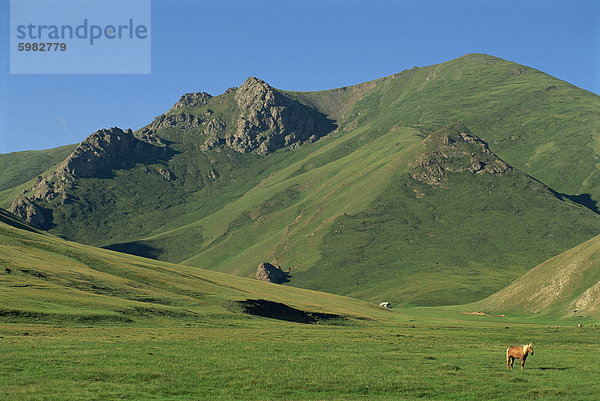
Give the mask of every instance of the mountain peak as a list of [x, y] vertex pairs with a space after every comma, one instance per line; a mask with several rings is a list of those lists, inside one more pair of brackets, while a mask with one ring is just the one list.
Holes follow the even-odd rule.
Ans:
[[269, 86], [266, 82], [253, 76], [249, 76], [244, 82], [241, 87], [248, 86], [257, 85], [264, 85]]
[[195, 93], [187, 93], [182, 96], [177, 103], [175, 103], [171, 110], [174, 110], [185, 107], [198, 107], [207, 104], [208, 100], [213, 97], [211, 95], [205, 92], [199, 92]]
[[265, 82], [254, 77], [248, 77], [236, 92], [235, 97], [236, 102], [241, 109], [244, 109], [250, 107], [254, 104], [258, 103], [262, 103], [266, 106], [273, 106], [277, 101], [281, 102], [283, 100], [281, 95]]

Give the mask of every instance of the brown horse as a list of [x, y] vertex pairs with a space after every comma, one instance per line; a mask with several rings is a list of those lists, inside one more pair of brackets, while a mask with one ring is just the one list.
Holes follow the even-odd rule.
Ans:
[[525, 345], [519, 346], [510, 346], [507, 350], [507, 369], [510, 367], [511, 370], [513, 367], [513, 363], [515, 359], [521, 359], [521, 369], [523, 370], [526, 359], [529, 353], [533, 356], [534, 351], [531, 343]]

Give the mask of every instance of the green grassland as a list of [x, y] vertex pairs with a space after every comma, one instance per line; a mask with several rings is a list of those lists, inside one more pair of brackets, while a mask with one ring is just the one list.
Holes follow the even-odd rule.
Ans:
[[[599, 361], [598, 328], [575, 328], [505, 323], [475, 323], [449, 319], [442, 323], [422, 323], [418, 315], [414, 322], [387, 324], [377, 323], [362, 327], [314, 326], [264, 321], [241, 325], [237, 322], [224, 329], [194, 323], [187, 327], [75, 327], [16, 324], [0, 324], [0, 338], [2, 342], [0, 388], [0, 399], [94, 400], [107, 399], [206, 400], [401, 400], [408, 399], [473, 400], [490, 399], [595, 400], [600, 389], [597, 379]], [[506, 347], [512, 344], [520, 344], [534, 340], [535, 353], [527, 361], [525, 371], [505, 369]]]
[[[316, 297], [314, 292], [293, 288], [288, 288], [217, 272], [154, 261], [66, 241], [50, 235], [32, 230], [5, 212], [0, 217], [0, 288], [2, 300], [0, 308], [0, 321], [29, 322], [33, 320], [46, 323], [69, 321], [83, 323], [111, 322], [124, 323], [165, 319], [200, 321], [207, 319], [219, 320], [221, 316], [240, 315], [234, 311], [236, 302], [248, 299], [266, 299], [309, 312], [317, 308], [321, 311], [357, 320], [383, 314], [377, 307], [359, 301], [326, 294]], [[353, 313], [363, 311], [350, 317], [339, 304], [356, 304]]]
[[[478, 310], [475, 305], [435, 308], [406, 308], [382, 309], [373, 304], [345, 297], [271, 284], [206, 270], [139, 258], [70, 242], [33, 230], [4, 212], [0, 216], [0, 347], [0, 399], [44, 400], [144, 399], [167, 400], [209, 399], [214, 400], [256, 399], [313, 400], [377, 400], [424, 399], [457, 400], [503, 399], [593, 400], [597, 396], [600, 348], [598, 327], [589, 327], [590, 320], [512, 317], [477, 316], [464, 313]], [[315, 313], [335, 314], [340, 317], [308, 324], [241, 313], [234, 302], [251, 298], [270, 300]], [[535, 354], [528, 359], [525, 371], [505, 369], [505, 347], [534, 341]], [[587, 323], [585, 328], [574, 327], [577, 322]]]

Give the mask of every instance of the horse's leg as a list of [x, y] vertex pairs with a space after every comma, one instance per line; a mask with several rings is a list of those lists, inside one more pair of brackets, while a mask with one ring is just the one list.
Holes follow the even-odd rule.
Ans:
[[510, 369], [513, 369], [514, 357], [511, 356], [510, 359]]
[[527, 354], [523, 355], [521, 362], [521, 369], [524, 370], [524, 366], [527, 356]]

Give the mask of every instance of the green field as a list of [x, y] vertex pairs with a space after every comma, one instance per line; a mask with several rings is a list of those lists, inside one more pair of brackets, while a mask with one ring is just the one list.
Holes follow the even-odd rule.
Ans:
[[[339, 326], [307, 325], [263, 319], [247, 319], [171, 324], [77, 327], [60, 325], [0, 324], [1, 357], [0, 398], [31, 400], [153, 399], [178, 400], [196, 399], [331, 400], [379, 399], [386, 400], [419, 399], [464, 400], [498, 399], [595, 400], [600, 389], [597, 378], [600, 371], [599, 328], [556, 327], [547, 325], [514, 323], [501, 318], [485, 318], [462, 320], [458, 316], [430, 319], [427, 311], [391, 311], [389, 320]], [[508, 346], [534, 341], [535, 354], [528, 359], [525, 371], [505, 369], [505, 351]]]

